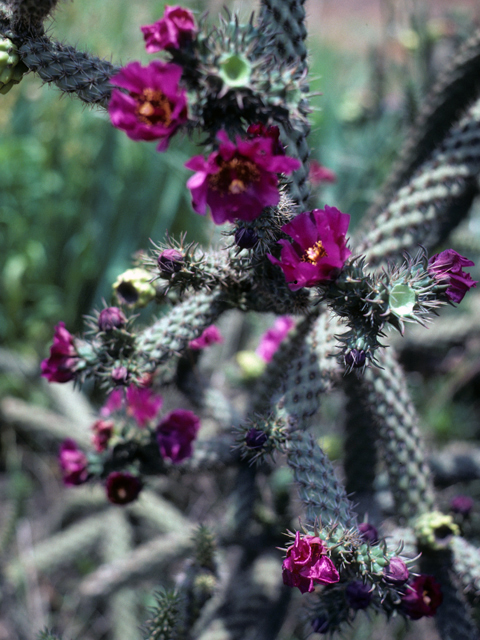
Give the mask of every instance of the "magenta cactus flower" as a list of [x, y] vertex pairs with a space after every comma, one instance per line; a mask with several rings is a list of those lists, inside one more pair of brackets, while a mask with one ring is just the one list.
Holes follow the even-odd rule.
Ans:
[[59, 463], [62, 471], [63, 481], [66, 486], [75, 486], [80, 485], [86, 482], [89, 476], [88, 469], [88, 461], [84, 452], [79, 449], [75, 440], [68, 438], [61, 444], [59, 452]]
[[171, 412], [164, 417], [159, 424], [156, 431], [157, 440], [162, 457], [169, 459], [174, 463], [178, 463], [192, 455], [193, 450], [192, 443], [197, 436], [198, 431], [200, 427], [200, 420], [192, 411], [178, 409]]
[[448, 249], [431, 257], [429, 261], [428, 268], [429, 273], [441, 283], [449, 285], [445, 292], [446, 297], [451, 301], [457, 303], [461, 302], [467, 291], [471, 288], [476, 286], [477, 281], [473, 281], [471, 275], [463, 270], [463, 267], [474, 266], [474, 262], [459, 254], [454, 249]]
[[310, 212], [301, 213], [290, 222], [283, 226], [282, 230], [293, 239], [293, 244], [284, 239], [278, 241], [282, 246], [280, 260], [271, 255], [268, 256], [271, 262], [279, 266], [283, 271], [289, 287], [293, 292], [305, 287], [310, 287], [323, 282], [327, 282], [336, 278], [351, 252], [348, 248], [346, 235], [350, 219], [349, 214], [344, 214], [334, 207], [325, 206], [324, 210], [316, 209]]
[[207, 204], [211, 209], [213, 219], [216, 224], [231, 222], [237, 219], [251, 221], [257, 218], [265, 207], [275, 205], [279, 202], [278, 179], [277, 173], [289, 173], [301, 167], [298, 160], [274, 153], [274, 141], [272, 137], [259, 136], [249, 140], [243, 140], [238, 136], [235, 143], [231, 142], [225, 132], [221, 131], [217, 136], [220, 141], [219, 149], [211, 154], [207, 159], [200, 155], [191, 158], [184, 166], [196, 172], [186, 183], [192, 194], [192, 205], [195, 211], [202, 215], [206, 213]]
[[155, 418], [163, 403], [163, 398], [159, 395], [155, 394], [151, 389], [144, 387], [139, 387], [133, 384], [128, 387], [126, 394], [127, 414], [132, 416], [140, 427], [144, 427], [147, 422]]
[[320, 538], [306, 535], [302, 537], [297, 530], [294, 544], [287, 549], [287, 555], [283, 562], [283, 581], [287, 586], [298, 587], [302, 594], [308, 592], [314, 591], [315, 583], [322, 584], [332, 584], [340, 581], [340, 576], [331, 559], [326, 556], [327, 550], [327, 546]]
[[318, 186], [327, 183], [335, 183], [337, 179], [336, 175], [333, 171], [322, 165], [316, 160], [311, 160], [309, 170], [309, 179], [313, 186]]
[[153, 53], [167, 49], [179, 49], [191, 42], [198, 31], [198, 29], [192, 12], [179, 6], [170, 6], [166, 5], [163, 18], [150, 25], [141, 26], [141, 30], [144, 36], [147, 53]]
[[433, 617], [443, 600], [443, 596], [440, 585], [434, 577], [429, 575], [421, 574], [414, 579], [411, 583], [407, 585], [405, 595], [402, 596], [402, 609], [410, 619], [417, 620], [423, 617]]
[[275, 321], [272, 327], [265, 332], [262, 336], [256, 352], [265, 362], [270, 362], [281, 343], [286, 337], [295, 324], [292, 318], [288, 316], [280, 316]]
[[102, 452], [106, 450], [109, 441], [113, 434], [114, 429], [114, 425], [113, 421], [98, 419], [92, 426], [92, 442], [94, 447], [97, 452]]
[[273, 141], [272, 150], [277, 155], [285, 155], [285, 149], [280, 140], [280, 132], [279, 127], [274, 125], [266, 126], [261, 123], [250, 124], [246, 131], [249, 138], [264, 137], [271, 138]]
[[127, 472], [113, 472], [108, 475], [106, 482], [106, 491], [108, 500], [112, 503], [118, 505], [124, 505], [136, 500], [143, 487], [141, 479]]
[[165, 151], [171, 138], [177, 130], [181, 126], [187, 121], [187, 103], [185, 91], [178, 85], [183, 71], [178, 65], [164, 63], [156, 60], [151, 62], [148, 66], [142, 67], [139, 62], [133, 62], [121, 69], [119, 73], [111, 78], [111, 83], [116, 86], [127, 90], [128, 94], [114, 88], [108, 109], [111, 121], [114, 126], [125, 131], [131, 139], [148, 141], [159, 140], [157, 151]]
[[220, 344], [223, 343], [224, 339], [221, 333], [215, 325], [211, 325], [205, 329], [199, 337], [189, 342], [189, 348], [193, 350], [200, 350], [205, 348], [213, 344], [218, 343]]
[[67, 382], [75, 378], [75, 370], [78, 360], [78, 355], [74, 343], [74, 337], [66, 330], [64, 322], [60, 322], [55, 328], [54, 333], [53, 343], [50, 349], [50, 357], [42, 361], [41, 366], [41, 376], [46, 377], [49, 382], [57, 382], [62, 383]]

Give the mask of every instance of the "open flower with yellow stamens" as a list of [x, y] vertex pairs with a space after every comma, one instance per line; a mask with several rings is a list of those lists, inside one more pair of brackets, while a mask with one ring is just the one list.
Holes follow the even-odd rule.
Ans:
[[271, 255], [268, 256], [271, 262], [281, 267], [283, 271], [289, 287], [293, 291], [335, 279], [339, 273], [351, 252], [348, 248], [346, 235], [350, 219], [349, 214], [344, 214], [334, 207], [325, 206], [324, 210], [316, 209], [310, 212], [301, 213], [290, 222], [282, 227], [282, 231], [293, 238], [293, 244], [284, 239], [279, 241], [282, 246], [280, 260]]
[[157, 151], [163, 151], [167, 149], [170, 138], [187, 119], [187, 104], [185, 91], [178, 86], [183, 71], [178, 65], [168, 64], [158, 61], [152, 61], [148, 66], [142, 67], [139, 62], [133, 62], [129, 64], [110, 80], [112, 84], [128, 91], [128, 94], [114, 88], [108, 109], [111, 121], [114, 126], [125, 131], [132, 140], [159, 140]]
[[275, 145], [276, 141], [269, 135], [256, 137], [250, 140], [243, 140], [238, 136], [235, 143], [231, 142], [225, 131], [220, 131], [217, 136], [220, 141], [219, 149], [206, 158], [200, 155], [190, 159], [185, 166], [197, 172], [187, 181], [187, 187], [191, 190], [193, 209], [200, 214], [204, 215], [209, 204], [214, 222], [220, 224], [237, 220], [251, 221], [257, 218], [265, 207], [275, 205], [279, 202], [278, 179], [277, 173], [289, 174], [301, 166], [298, 160], [276, 153]]

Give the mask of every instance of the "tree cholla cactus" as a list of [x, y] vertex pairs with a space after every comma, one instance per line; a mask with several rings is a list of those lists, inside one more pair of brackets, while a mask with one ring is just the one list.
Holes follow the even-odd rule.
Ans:
[[[259, 14], [243, 25], [229, 12], [214, 28], [182, 6], [169, 6], [157, 23], [141, 26], [148, 53], [156, 56], [146, 67], [134, 61], [121, 68], [48, 38], [42, 26], [56, 2], [11, 0], [1, 9], [0, 90], [3, 94], [27, 69], [87, 103], [107, 108], [112, 123], [135, 141], [155, 141], [159, 152], [167, 151], [171, 138], [183, 131], [200, 139], [205, 151], [187, 161], [193, 209], [202, 216], [210, 209], [214, 224], [229, 224], [224, 241], [209, 250], [171, 238], [161, 239], [113, 284], [116, 304], [93, 312], [83, 337], [72, 336], [62, 322], [57, 325], [49, 357], [42, 364], [42, 374], [52, 383], [95, 381], [108, 395], [92, 430], [94, 450], [86, 454], [72, 438], [62, 443], [60, 461], [65, 484], [103, 483], [110, 503], [121, 505], [135, 501], [151, 476], [228, 466], [235, 470], [237, 481], [221, 526], [196, 530], [193, 551], [175, 591], [161, 591], [145, 631], [147, 638], [277, 638], [294, 587], [309, 595], [305, 616], [309, 630], [323, 635], [341, 631], [363, 610], [415, 619], [435, 616], [441, 638], [449, 638], [454, 619], [467, 640], [479, 637], [468, 608], [479, 594], [480, 568], [477, 549], [463, 537], [453, 516], [439, 512], [416, 413], [392, 347], [386, 349], [382, 342], [389, 327], [404, 335], [407, 323], [426, 324], [442, 305], [459, 303], [476, 283], [465, 269], [474, 263], [451, 248], [428, 257], [465, 214], [480, 167], [478, 82], [473, 96], [464, 79], [479, 71], [478, 39], [467, 44], [436, 94], [436, 107], [420, 119], [425, 138], [409, 144], [407, 156], [388, 188], [388, 197], [367, 217], [357, 241], [348, 240], [349, 215], [331, 206], [308, 211], [308, 119], [309, 109], [303, 0], [262, 0]], [[255, 387], [240, 416], [227, 395], [198, 378], [197, 364], [205, 349], [224, 340], [215, 323], [230, 309], [290, 316], [271, 331], [254, 367]], [[322, 396], [336, 384], [343, 385], [348, 396], [344, 486], [312, 430]], [[282, 568], [275, 548], [281, 545], [280, 531], [292, 526], [283, 488], [273, 489], [273, 516], [258, 535], [258, 478], [284, 463], [294, 479], [303, 509], [301, 524], [287, 544]], [[382, 531], [374, 483], [378, 452], [385, 458], [397, 523], [404, 527], [400, 545]], [[165, 412], [161, 393], [174, 384], [185, 394], [196, 411], [179, 406]], [[142, 326], [135, 309], [161, 302], [162, 315], [149, 326]], [[224, 550], [232, 540], [240, 547], [243, 559], [234, 566]], [[204, 415], [217, 426], [202, 438]], [[444, 109], [448, 123], [434, 131]], [[223, 437], [233, 449], [217, 446]]]

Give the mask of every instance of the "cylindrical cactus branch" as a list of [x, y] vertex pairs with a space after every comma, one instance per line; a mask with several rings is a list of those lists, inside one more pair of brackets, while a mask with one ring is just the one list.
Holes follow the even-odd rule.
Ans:
[[433, 487], [431, 474], [426, 461], [426, 456], [418, 427], [418, 417], [407, 389], [404, 373], [394, 357], [391, 349], [384, 349], [379, 352], [378, 364], [380, 368], [369, 367], [365, 371], [364, 377], [358, 380], [359, 392], [364, 394], [366, 405], [371, 416], [377, 425], [381, 449], [383, 453], [395, 504], [397, 516], [402, 520], [410, 521], [425, 512], [432, 511], [434, 504]]
[[458, 202], [469, 202], [469, 194], [480, 170], [480, 101], [476, 100], [450, 130], [442, 142], [416, 171], [408, 183], [400, 188], [388, 206], [370, 222], [370, 226], [363, 240], [357, 248], [358, 252], [364, 254], [369, 265], [379, 265], [388, 260], [399, 260], [404, 251], [414, 252], [420, 244], [430, 249], [438, 244], [444, 237], [446, 227], [449, 231], [460, 222], [466, 211], [455, 207]]
[[58, 4], [58, 0], [9, 0], [9, 4], [12, 12], [12, 29], [17, 32], [27, 30], [30, 32], [38, 31], [43, 33], [43, 23], [53, 12]]
[[46, 37], [38, 37], [25, 40], [19, 48], [20, 55], [23, 62], [30, 70], [38, 74], [43, 81], [50, 84], [54, 83], [62, 92], [74, 94], [86, 104], [106, 107], [110, 98], [111, 92], [110, 78], [119, 71], [118, 67], [107, 61], [78, 50], [71, 46], [53, 41]]
[[472, 544], [460, 536], [454, 536], [450, 546], [453, 557], [452, 566], [464, 593], [471, 603], [477, 603], [480, 596], [480, 550]]
[[[262, 0], [259, 21], [261, 28], [271, 30], [274, 35], [276, 54], [278, 59], [297, 66], [297, 75], [300, 80], [307, 74], [307, 49], [305, 43], [307, 32], [305, 22], [306, 15], [304, 6], [305, 0], [293, 0], [289, 2], [282, 0]], [[300, 206], [303, 211], [306, 207], [310, 193], [310, 186], [308, 180], [308, 162], [310, 150], [307, 140], [310, 129], [306, 116], [308, 112], [308, 103], [306, 97], [308, 86], [302, 82], [301, 92], [298, 96], [298, 102], [301, 106], [300, 110], [306, 118], [302, 121], [296, 120], [291, 127], [286, 127], [280, 123], [281, 137], [288, 150], [289, 155], [296, 157], [302, 162], [302, 166], [292, 176], [290, 191], [292, 197]]]

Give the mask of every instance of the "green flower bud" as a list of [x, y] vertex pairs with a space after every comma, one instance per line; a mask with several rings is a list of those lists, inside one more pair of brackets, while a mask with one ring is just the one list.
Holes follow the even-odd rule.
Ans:
[[11, 89], [13, 85], [18, 84], [26, 71], [29, 69], [21, 62], [17, 52], [17, 47], [9, 38], [0, 38], [0, 93], [5, 94]]

